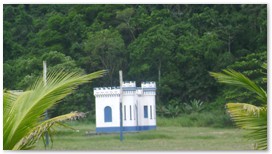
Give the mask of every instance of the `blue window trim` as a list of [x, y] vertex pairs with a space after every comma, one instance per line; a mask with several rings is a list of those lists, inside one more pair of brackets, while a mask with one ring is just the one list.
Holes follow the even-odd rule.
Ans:
[[144, 106], [144, 118], [148, 118], [148, 106]]
[[130, 120], [132, 120], [132, 109], [130, 104]]
[[124, 105], [124, 120], [126, 120], [126, 105]]
[[112, 110], [110, 106], [106, 106], [104, 109], [104, 122], [112, 122]]
[[152, 105], [150, 105], [150, 119], [152, 119]]

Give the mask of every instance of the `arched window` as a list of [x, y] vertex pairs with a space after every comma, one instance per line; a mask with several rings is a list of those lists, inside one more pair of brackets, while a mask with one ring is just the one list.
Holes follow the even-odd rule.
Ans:
[[104, 122], [112, 122], [112, 111], [111, 107], [107, 106], [104, 108]]

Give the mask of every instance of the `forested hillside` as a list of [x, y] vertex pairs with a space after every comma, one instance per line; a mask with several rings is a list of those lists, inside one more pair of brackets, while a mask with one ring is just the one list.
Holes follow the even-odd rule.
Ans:
[[209, 72], [218, 72], [226, 68], [232, 68], [243, 73], [266, 89], [266, 83], [262, 79], [267, 73], [261, 67], [267, 60], [267, 5], [153, 5], [128, 5], [122, 4], [108, 5], [32, 5], [4, 5], [3, 15], [4, 19], [4, 47], [4, 65], [4, 88], [14, 90], [24, 90], [35, 81], [38, 76], [42, 75], [42, 61], [46, 60], [49, 69], [65, 68], [69, 70], [76, 70], [88, 73], [103, 69], [109, 70], [105, 77], [96, 80], [91, 84], [83, 85], [73, 94], [66, 98], [51, 111], [51, 116], [74, 111], [94, 111], [94, 105], [93, 86], [119, 86], [118, 70], [123, 70], [124, 80], [134, 80], [138, 85], [142, 81], [155, 81], [157, 85], [157, 110], [159, 114], [164, 111], [175, 112], [175, 106], [181, 106], [194, 100], [204, 102], [207, 109], [214, 110], [218, 107], [223, 108], [226, 101], [235, 101], [257, 103], [251, 96], [251, 94], [238, 89], [223, 86], [210, 76]]

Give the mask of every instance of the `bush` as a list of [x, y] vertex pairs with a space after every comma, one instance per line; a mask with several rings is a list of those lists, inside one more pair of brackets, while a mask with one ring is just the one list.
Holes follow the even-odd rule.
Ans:
[[188, 103], [184, 103], [181, 105], [183, 112], [188, 114], [196, 112], [200, 112], [204, 110], [205, 108], [204, 102], [203, 102], [199, 100], [193, 99], [195, 100], [192, 100]]
[[172, 126], [191, 127], [233, 127], [233, 124], [230, 118], [225, 111], [217, 110], [219, 111], [201, 112], [195, 112], [191, 114], [182, 114], [178, 117], [172, 118], [161, 117], [157, 117], [157, 126]]
[[189, 114], [196, 112], [201, 112], [205, 109], [206, 105], [202, 101], [194, 99], [195, 100], [192, 100], [188, 103], [182, 103], [178, 100], [177, 99], [173, 99], [169, 101], [167, 105], [158, 104], [157, 107], [157, 112], [158, 116], [169, 117], [170, 117], [174, 118], [179, 116], [184, 113]]

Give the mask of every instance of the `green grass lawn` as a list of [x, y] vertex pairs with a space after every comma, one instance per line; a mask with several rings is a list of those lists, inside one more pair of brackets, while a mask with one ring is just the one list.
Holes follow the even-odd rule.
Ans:
[[[77, 123], [70, 123], [73, 127], [79, 131], [61, 128], [56, 130], [54, 138], [54, 142], [52, 150], [92, 150], [97, 151], [101, 150], [103, 151], [114, 150], [118, 151], [122, 150], [131, 151], [137, 151], [141, 150], [146, 151], [150, 150], [154, 151], [173, 150], [239, 150], [252, 150], [254, 146], [250, 142], [243, 138], [243, 134], [242, 130], [237, 129], [233, 128], [218, 128], [196, 127], [157, 127], [157, 130], [141, 132], [128, 133], [124, 133], [124, 139], [122, 143], [119, 139], [119, 134], [117, 134], [86, 135], [86, 131], [95, 132], [95, 124], [86, 124], [75, 122]], [[37, 147], [33, 150], [44, 150], [44, 146], [42, 141], [37, 143]]]

